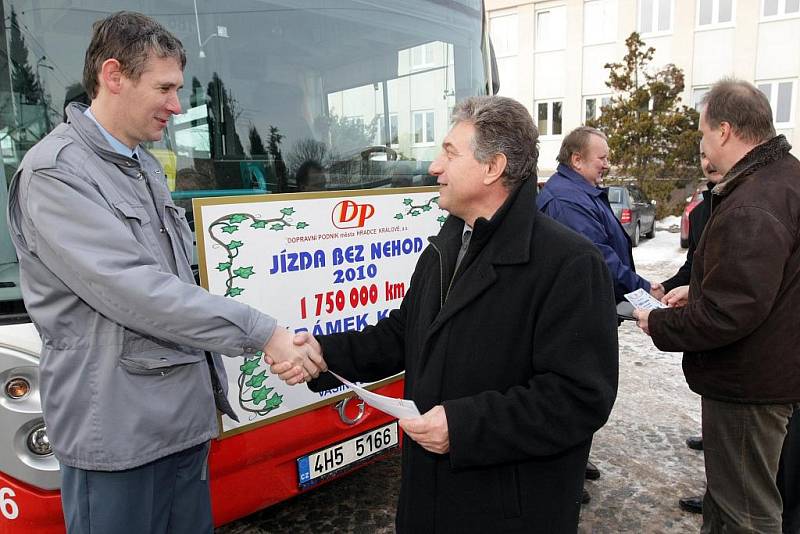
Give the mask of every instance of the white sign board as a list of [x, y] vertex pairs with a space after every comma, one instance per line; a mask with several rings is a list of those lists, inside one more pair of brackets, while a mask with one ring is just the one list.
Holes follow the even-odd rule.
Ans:
[[[210, 292], [246, 303], [276, 318], [279, 325], [295, 332], [306, 330], [316, 335], [363, 329], [398, 307], [408, 289], [413, 269], [430, 236], [437, 234], [447, 215], [438, 205], [437, 188], [408, 188], [375, 190], [193, 199], [201, 282]], [[237, 433], [245, 426], [273, 422], [333, 401], [345, 388], [316, 393], [303, 386], [288, 387], [270, 372], [261, 354], [245, 358], [224, 358], [229, 384], [229, 398], [241, 422], [222, 416], [223, 433]]]

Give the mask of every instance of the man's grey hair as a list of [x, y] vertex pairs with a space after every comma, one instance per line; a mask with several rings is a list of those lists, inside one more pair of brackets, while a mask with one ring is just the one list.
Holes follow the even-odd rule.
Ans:
[[729, 123], [734, 133], [743, 140], [755, 144], [760, 144], [776, 135], [772, 118], [772, 112], [768, 99], [761, 91], [751, 84], [742, 80], [731, 78], [724, 78], [714, 84], [701, 100], [701, 104], [706, 122], [710, 128], [715, 129], [723, 122]]
[[98, 79], [103, 63], [110, 58], [119, 61], [122, 74], [136, 82], [144, 71], [147, 61], [151, 56], [161, 58], [173, 58], [178, 61], [183, 69], [186, 63], [186, 56], [182, 43], [157, 21], [140, 13], [125, 11], [120, 11], [94, 23], [91, 40], [86, 52], [83, 74], [83, 87], [92, 100], [98, 95]]
[[580, 126], [571, 131], [563, 140], [557, 158], [558, 162], [571, 167], [571, 159], [573, 154], [579, 154], [585, 157], [592, 135], [597, 136], [607, 141], [607, 136], [601, 131], [595, 128], [587, 126]]
[[489, 163], [495, 155], [503, 153], [508, 161], [501, 181], [507, 189], [513, 189], [530, 177], [536, 177], [539, 152], [538, 143], [538, 131], [529, 112], [522, 104], [510, 98], [498, 96], [474, 96], [461, 101], [454, 108], [451, 121], [453, 125], [463, 122], [473, 125], [475, 132], [472, 142], [472, 147], [475, 159], [482, 163]]

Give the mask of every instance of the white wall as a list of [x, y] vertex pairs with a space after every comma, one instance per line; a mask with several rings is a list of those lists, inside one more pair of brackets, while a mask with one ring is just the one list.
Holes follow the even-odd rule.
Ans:
[[[519, 70], [507, 78], [514, 87], [506, 89], [534, 113], [536, 101], [558, 99], [563, 101], [563, 132], [567, 133], [583, 122], [583, 97], [608, 94], [606, 62], [621, 62], [626, 51], [624, 41], [637, 27], [639, 0], [611, 0], [617, 9], [615, 41], [596, 44], [584, 44], [584, 25], [594, 21], [583, 21], [584, 0], [485, 0], [489, 16], [499, 11], [517, 14], [519, 49], [513, 63]], [[697, 0], [672, 0], [672, 26], [671, 31], [643, 36], [644, 42], [657, 48], [651, 66], [656, 69], [673, 62], [684, 71], [685, 87], [681, 102], [690, 106], [694, 88], [709, 86], [722, 77], [733, 76], [752, 82], [790, 79], [795, 81], [792, 105], [792, 127], [780, 129], [794, 146], [794, 153], [800, 156], [800, 16], [769, 20], [761, 20], [761, 0], [734, 0], [733, 21], [709, 26], [698, 26]], [[562, 7], [566, 10], [565, 44], [563, 49], [542, 51], [536, 48], [535, 13], [540, 10]], [[560, 145], [560, 137], [542, 139], [541, 172], [546, 173], [555, 167], [553, 159]]]

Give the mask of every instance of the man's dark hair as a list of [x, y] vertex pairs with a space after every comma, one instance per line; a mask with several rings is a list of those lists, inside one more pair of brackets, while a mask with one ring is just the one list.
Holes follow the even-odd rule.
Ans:
[[527, 109], [520, 103], [510, 98], [497, 96], [476, 96], [467, 98], [456, 105], [452, 114], [452, 124], [464, 122], [474, 125], [475, 130], [472, 145], [475, 159], [482, 163], [488, 163], [497, 154], [501, 153], [506, 156], [507, 164], [501, 180], [507, 189], [513, 189], [528, 177], [536, 178], [539, 151], [538, 146], [538, 131]]
[[734, 133], [743, 140], [755, 144], [760, 144], [776, 135], [772, 118], [772, 111], [768, 100], [764, 94], [754, 86], [746, 81], [730, 78], [724, 78], [714, 84], [702, 99], [701, 104], [706, 122], [709, 127], [716, 129], [723, 122], [729, 123]]
[[184, 69], [186, 62], [186, 56], [182, 43], [159, 23], [153, 19], [140, 13], [120, 11], [94, 23], [91, 41], [86, 52], [83, 75], [83, 85], [88, 95], [93, 99], [97, 96], [98, 86], [98, 76], [105, 61], [112, 58], [119, 61], [122, 74], [134, 81], [139, 79], [149, 58], [153, 56], [160, 58], [175, 58]]
[[580, 126], [571, 131], [563, 140], [562, 144], [556, 159], [559, 163], [570, 166], [572, 155], [577, 153], [583, 155], [585, 155], [590, 142], [591, 136], [595, 135], [607, 141], [607, 136], [601, 131], [595, 128], [587, 126]]
[[[320, 183], [311, 183], [312, 174], [321, 175], [324, 173], [324, 168], [320, 163], [315, 160], [307, 160], [300, 165], [296, 172], [296, 182], [298, 191], [307, 191], [311, 187], [319, 187]], [[317, 177], [317, 182], [319, 182], [318, 175]]]

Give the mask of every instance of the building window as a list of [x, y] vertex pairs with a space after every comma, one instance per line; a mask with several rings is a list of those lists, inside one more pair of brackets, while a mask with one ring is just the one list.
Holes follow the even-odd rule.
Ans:
[[695, 87], [692, 91], [692, 98], [691, 102], [693, 108], [699, 112], [701, 112], [701, 104], [702, 100], [711, 88], [707, 87]]
[[639, 30], [641, 34], [653, 34], [670, 32], [672, 27], [672, 0], [639, 0]]
[[602, 107], [609, 105], [611, 102], [611, 95], [606, 96], [598, 96], [586, 97], [584, 100], [584, 124], [589, 121], [598, 119], [602, 113]]
[[553, 136], [562, 134], [562, 101], [537, 102], [537, 127], [541, 136]]
[[412, 113], [412, 118], [414, 141], [414, 145], [431, 145], [434, 143], [435, 135], [435, 128], [434, 111], [416, 111]]
[[757, 86], [765, 95], [769, 101], [772, 110], [774, 123], [776, 127], [787, 126], [791, 126], [794, 95], [794, 80], [782, 80], [780, 81], [758, 82]]
[[411, 69], [420, 69], [434, 66], [434, 42], [428, 43], [411, 48]]
[[796, 16], [800, 15], [800, 0], [762, 0], [762, 11], [761, 9], [762, 18], [770, 19], [771, 18], [778, 18], [790, 16]]
[[518, 52], [518, 18], [516, 14], [510, 14], [511, 15], [492, 16], [490, 20], [490, 33], [495, 53], [497, 57], [515, 56]]
[[375, 142], [376, 145], [384, 145], [388, 142], [394, 146], [399, 145], [398, 126], [398, 114], [389, 113], [389, 129], [390, 135], [388, 139], [385, 135], [385, 126], [383, 114], [379, 114], [376, 116], [377, 128]]
[[584, 4], [584, 44], [586, 45], [613, 42], [617, 40], [617, 0], [586, 0]]
[[733, 18], [734, 0], [698, 0], [697, 7], [697, 27], [724, 25], [731, 25]]
[[536, 50], [540, 51], [557, 50], [564, 49], [566, 45], [566, 11], [564, 6], [536, 12]]

